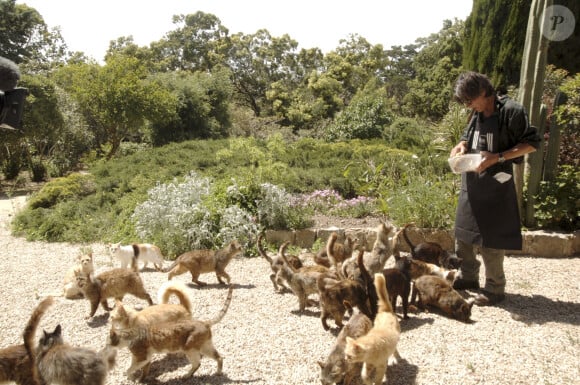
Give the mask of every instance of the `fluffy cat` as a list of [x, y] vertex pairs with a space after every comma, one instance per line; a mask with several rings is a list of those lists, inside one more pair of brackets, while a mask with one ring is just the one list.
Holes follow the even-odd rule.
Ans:
[[200, 286], [205, 286], [207, 283], [199, 281], [199, 274], [215, 272], [217, 279], [220, 284], [224, 284], [222, 277], [226, 279], [228, 284], [230, 281], [230, 277], [224, 270], [235, 255], [242, 253], [242, 247], [238, 241], [234, 240], [221, 249], [217, 250], [205, 249], [193, 250], [180, 255], [165, 272], [168, 272], [168, 279], [170, 280], [174, 277], [185, 273], [188, 271], [191, 273], [193, 282]]
[[79, 255], [78, 254], [76, 264], [67, 271], [64, 278], [63, 285], [63, 294], [65, 298], [70, 299], [76, 299], [83, 298], [83, 294], [81, 290], [77, 285], [76, 276], [81, 273], [87, 275], [94, 273], [95, 269], [94, 270], [93, 258], [92, 253], [83, 253]]
[[361, 376], [365, 384], [381, 385], [385, 376], [389, 357], [393, 355], [397, 359], [401, 359], [397, 350], [397, 344], [400, 337], [400, 326], [397, 316], [394, 314], [386, 287], [384, 274], [380, 273], [374, 275], [374, 280], [379, 299], [378, 304], [378, 312], [371, 330], [365, 335], [356, 339], [346, 336], [345, 357], [348, 362], [363, 362]]
[[82, 291], [84, 296], [90, 301], [91, 307], [90, 314], [87, 318], [93, 317], [100, 303], [107, 312], [113, 310], [108, 306], [107, 299], [111, 297], [121, 301], [126, 294], [131, 294], [136, 297], [146, 300], [149, 305], [153, 305], [153, 301], [145, 289], [143, 282], [140, 276], [134, 259], [132, 265], [132, 269], [122, 268], [116, 268], [101, 273], [95, 277], [91, 274], [87, 275], [80, 273], [76, 276], [78, 285]]
[[59, 324], [52, 333], [45, 332], [39, 342], [37, 350], [37, 366], [40, 376], [49, 384], [53, 383], [63, 385], [104, 385], [108, 371], [115, 365], [116, 350], [107, 347], [99, 352], [83, 347], [74, 347], [67, 344], [63, 341], [61, 327]]
[[443, 267], [447, 269], [459, 269], [461, 264], [462, 260], [455, 255], [449, 253], [445, 250], [437, 242], [422, 242], [414, 246], [407, 234], [407, 228], [415, 225], [411, 223], [404, 226], [402, 230], [402, 234], [410, 249], [411, 255], [414, 259], [434, 264], [440, 267]]
[[428, 305], [435, 306], [452, 318], [465, 322], [470, 322], [471, 311], [474, 301], [474, 297], [466, 300], [454, 289], [448, 281], [440, 277], [432, 275], [424, 275], [415, 280], [413, 287], [412, 303], [415, 298], [415, 293], [417, 293], [419, 298], [418, 303], [419, 308], [423, 308]]
[[[263, 239], [263, 235], [261, 232], [258, 236], [256, 244], [259, 254], [269, 262], [272, 272], [270, 275], [270, 280], [272, 281], [275, 291], [280, 292], [283, 288], [290, 289], [282, 278], [280, 277], [279, 272], [284, 262], [281, 256], [281, 252], [280, 249], [276, 256], [272, 257], [269, 256], [264, 249], [261, 243]], [[303, 267], [302, 261], [296, 256], [289, 255], [287, 258], [289, 262], [297, 269]]]
[[217, 361], [217, 369], [216, 374], [222, 374], [223, 359], [213, 345], [211, 327], [219, 322], [224, 317], [231, 302], [233, 286], [230, 285], [225, 303], [220, 312], [214, 319], [207, 321], [200, 321], [191, 319], [150, 324], [150, 325], [118, 330], [112, 326], [107, 345], [116, 348], [128, 347], [132, 354], [132, 362], [126, 373], [130, 379], [138, 369], [142, 369], [141, 382], [148, 375], [153, 355], [157, 353], [176, 353], [181, 352], [185, 353], [192, 365], [186, 376], [192, 376], [200, 366], [201, 356], [207, 356]]
[[[158, 304], [147, 307], [140, 311], [133, 310], [124, 306], [120, 301], [117, 301], [115, 307], [111, 313], [111, 325], [117, 329], [125, 329], [137, 327], [144, 327], [163, 322], [192, 319], [192, 305], [187, 293], [187, 289], [183, 283], [176, 281], [168, 281], [160, 287], [158, 294]], [[175, 295], [179, 299], [179, 304], [168, 303], [171, 295]]]
[[159, 247], [155, 245], [147, 243], [140, 243], [128, 245], [122, 245], [120, 242], [115, 244], [109, 244], [109, 252], [116, 258], [121, 261], [121, 267], [125, 268], [129, 266], [133, 258], [136, 257], [138, 262], [143, 262], [143, 269], [145, 269], [150, 261], [153, 264], [157, 271], [163, 271], [162, 269], [164, 261], [164, 257]]
[[365, 315], [358, 311], [349, 318], [349, 320], [340, 332], [332, 349], [329, 355], [324, 363], [319, 361], [318, 363], [321, 368], [320, 378], [322, 385], [342, 384], [343, 385], [358, 385], [362, 383], [361, 375], [362, 363], [347, 362], [345, 358], [344, 350], [346, 343], [346, 337], [356, 339], [368, 333], [372, 326], [372, 321]]
[[36, 330], [42, 317], [54, 301], [52, 297], [47, 297], [35, 307], [23, 332], [23, 344], [10, 346], [0, 349], [0, 383], [13, 382], [19, 385], [42, 385], [47, 384], [38, 375], [35, 363], [35, 355], [34, 342]]

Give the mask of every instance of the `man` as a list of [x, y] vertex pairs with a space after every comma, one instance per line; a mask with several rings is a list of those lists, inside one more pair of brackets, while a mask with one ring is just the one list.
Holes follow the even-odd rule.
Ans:
[[455, 250], [458, 257], [463, 259], [459, 275], [453, 285], [455, 289], [479, 289], [479, 271], [481, 263], [476, 259], [476, 247], [479, 248], [485, 267], [485, 285], [478, 298], [480, 303], [493, 305], [504, 300], [506, 280], [503, 266], [505, 250], [522, 250], [522, 239], [518, 206], [512, 168], [512, 163], [520, 163], [525, 155], [534, 151], [539, 147], [540, 139], [535, 128], [529, 125], [527, 115], [523, 106], [504, 96], [498, 98], [489, 78], [476, 72], [467, 72], [460, 75], [455, 85], [455, 98], [473, 110], [474, 114], [460, 141], [451, 151], [450, 156], [472, 153], [480, 153], [483, 159], [475, 172], [462, 173], [462, 183], [458, 203], [455, 225]]

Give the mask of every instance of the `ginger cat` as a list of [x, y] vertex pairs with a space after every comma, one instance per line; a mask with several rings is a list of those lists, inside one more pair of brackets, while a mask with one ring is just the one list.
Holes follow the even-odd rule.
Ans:
[[[124, 306], [121, 301], [116, 301], [115, 307], [111, 313], [111, 325], [117, 329], [124, 329], [157, 324], [163, 322], [183, 320], [187, 320], [192, 318], [192, 305], [187, 293], [187, 289], [183, 283], [176, 281], [168, 281], [160, 287], [158, 294], [158, 304], [147, 307], [140, 311], [133, 310]], [[175, 295], [179, 299], [179, 304], [168, 303], [171, 295]]]
[[193, 250], [180, 255], [165, 272], [168, 272], [168, 279], [170, 280], [174, 277], [186, 273], [188, 270], [192, 276], [192, 281], [202, 287], [208, 284], [199, 280], [199, 274], [215, 272], [217, 279], [220, 284], [224, 284], [222, 277], [226, 278], [228, 285], [230, 282], [230, 277], [224, 270], [235, 255], [242, 253], [242, 246], [235, 239], [223, 248], [218, 250], [204, 249]]
[[397, 359], [401, 359], [397, 349], [397, 344], [399, 340], [401, 331], [397, 316], [394, 314], [386, 287], [385, 278], [381, 272], [374, 275], [374, 281], [377, 293], [379, 298], [378, 303], [378, 312], [374, 321], [374, 325], [370, 331], [365, 335], [356, 339], [346, 336], [345, 357], [348, 362], [363, 362], [361, 376], [365, 384], [381, 385], [385, 376], [389, 357], [393, 356]]
[[107, 312], [113, 310], [108, 306], [107, 299], [111, 297], [121, 301], [126, 294], [130, 294], [147, 301], [149, 305], [153, 305], [153, 301], [145, 289], [143, 282], [137, 269], [135, 259], [131, 269], [123, 268], [116, 268], [101, 273], [94, 278], [92, 274], [86, 275], [80, 273], [76, 275], [78, 285], [86, 298], [90, 301], [91, 307], [90, 314], [87, 318], [93, 317], [100, 303]]
[[37, 364], [39, 375], [49, 384], [72, 385], [104, 385], [108, 371], [115, 365], [116, 350], [108, 347], [98, 352], [82, 347], [74, 347], [67, 344], [63, 341], [61, 327], [59, 324], [52, 333], [47, 333], [45, 330], [43, 336], [40, 340], [37, 350]]
[[13, 382], [19, 385], [42, 385], [47, 384], [38, 375], [36, 368], [34, 342], [36, 330], [42, 317], [54, 301], [52, 297], [48, 297], [38, 304], [32, 313], [26, 326], [23, 333], [23, 344], [10, 346], [0, 349], [0, 383]]
[[193, 319], [156, 323], [125, 329], [111, 328], [107, 345], [116, 348], [128, 347], [132, 354], [132, 362], [126, 373], [130, 379], [138, 369], [142, 369], [141, 382], [148, 375], [153, 355], [157, 353], [175, 353], [180, 352], [185, 353], [191, 363], [191, 367], [186, 376], [191, 377], [199, 367], [202, 355], [209, 357], [217, 361], [217, 369], [216, 374], [222, 374], [223, 359], [213, 345], [211, 326], [215, 325], [224, 317], [231, 302], [233, 287], [230, 283], [226, 300], [219, 314], [211, 320], [207, 321], [193, 320]]

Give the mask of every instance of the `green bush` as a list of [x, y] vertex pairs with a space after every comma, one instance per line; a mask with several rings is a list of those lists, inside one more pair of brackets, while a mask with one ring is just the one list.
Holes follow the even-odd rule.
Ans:
[[69, 200], [76, 200], [89, 195], [95, 192], [95, 187], [92, 175], [74, 173], [68, 176], [55, 179], [45, 184], [41, 190], [34, 194], [30, 198], [28, 206], [32, 209], [41, 208], [50, 208], [61, 202]]
[[580, 171], [574, 167], [569, 165], [564, 165], [556, 177], [554, 181], [544, 181], [540, 182], [540, 190], [538, 194], [535, 198], [537, 203], [534, 205], [536, 222], [541, 228], [546, 229], [569, 231], [580, 229]]

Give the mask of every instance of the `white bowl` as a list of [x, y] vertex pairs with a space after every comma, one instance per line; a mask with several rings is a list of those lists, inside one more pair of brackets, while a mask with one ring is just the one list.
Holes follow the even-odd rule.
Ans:
[[482, 156], [479, 154], [464, 154], [466, 155], [461, 155], [450, 158], [448, 160], [450, 167], [453, 172], [458, 174], [464, 172], [469, 172], [474, 171], [478, 167], [482, 160]]

